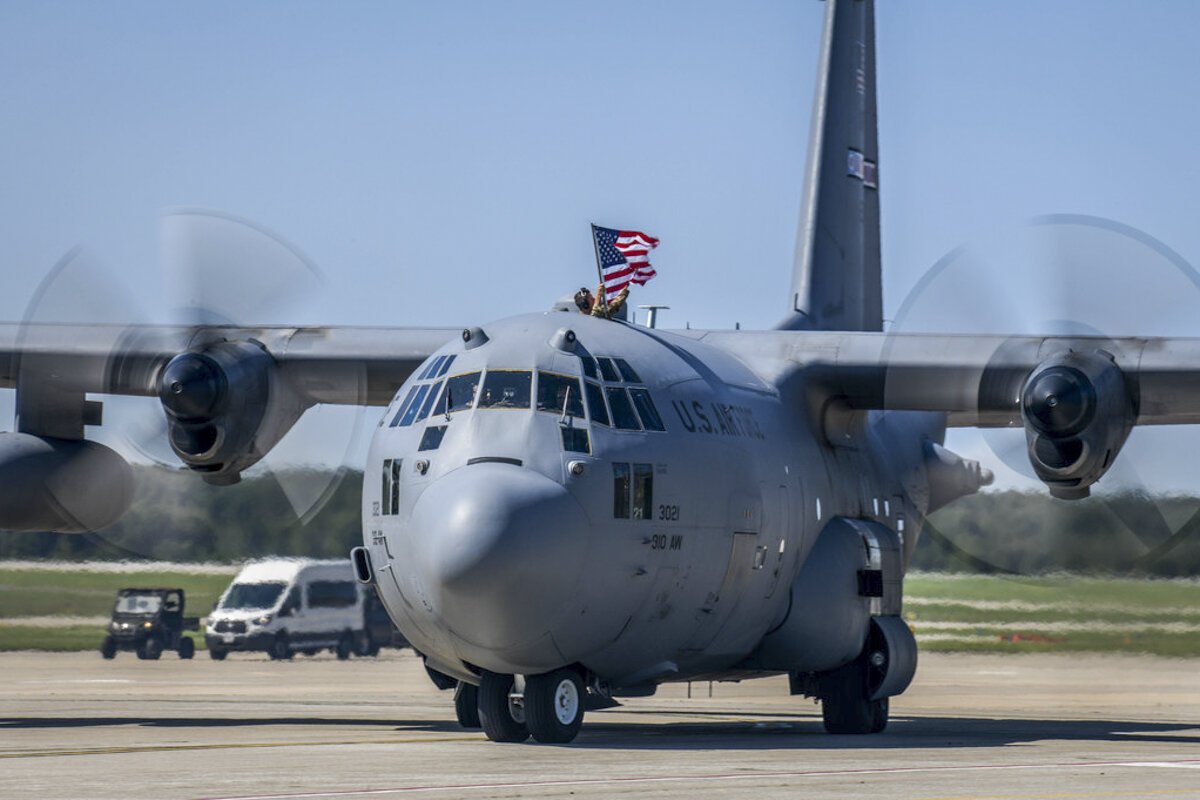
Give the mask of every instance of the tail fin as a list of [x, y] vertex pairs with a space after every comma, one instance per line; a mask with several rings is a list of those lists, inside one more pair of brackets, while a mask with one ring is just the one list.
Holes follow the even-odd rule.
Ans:
[[874, 25], [874, 0], [827, 0], [800, 224], [792, 284], [790, 313], [776, 328], [786, 330], [882, 331], [882, 291], [881, 287]]

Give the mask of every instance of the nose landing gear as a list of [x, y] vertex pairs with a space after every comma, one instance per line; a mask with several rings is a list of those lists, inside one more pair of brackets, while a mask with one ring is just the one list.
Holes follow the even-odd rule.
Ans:
[[527, 678], [525, 690], [525, 712], [527, 725], [535, 740], [544, 743], [566, 743], [572, 741], [579, 732], [584, 716], [586, 692], [581, 676], [574, 669], [564, 668], [546, 674]]
[[478, 692], [478, 712], [480, 724], [489, 740], [499, 742], [523, 742], [531, 735], [526, 722], [523, 699], [519, 695], [513, 696], [514, 676], [485, 672], [482, 677]]
[[[488, 739], [501, 742], [522, 742], [531, 736], [539, 742], [560, 744], [572, 741], [577, 735], [582, 725], [587, 699], [586, 689], [580, 672], [569, 668], [563, 668], [549, 673], [525, 678], [522, 685], [510, 675], [484, 673], [477, 691], [478, 721]], [[469, 696], [470, 687], [461, 686], [456, 693], [456, 709], [461, 723], [466, 715], [460, 706]]]

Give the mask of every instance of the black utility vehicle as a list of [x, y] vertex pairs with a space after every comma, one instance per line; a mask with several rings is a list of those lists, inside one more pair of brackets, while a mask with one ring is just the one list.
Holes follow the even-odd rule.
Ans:
[[108, 628], [108, 633], [101, 646], [101, 654], [106, 659], [113, 659], [119, 650], [134, 651], [140, 659], [157, 660], [165, 649], [177, 651], [181, 659], [191, 659], [195, 651], [195, 641], [184, 635], [184, 631], [199, 629], [199, 619], [195, 617], [184, 617], [184, 590], [177, 588], [126, 588], [118, 591], [117, 599]]

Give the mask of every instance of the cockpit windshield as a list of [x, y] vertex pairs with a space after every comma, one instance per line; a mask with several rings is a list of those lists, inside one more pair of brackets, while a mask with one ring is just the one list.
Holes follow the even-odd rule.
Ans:
[[262, 583], [236, 583], [232, 585], [221, 604], [221, 608], [233, 610], [254, 609], [268, 609], [274, 606], [286, 587], [286, 583], [278, 582], [266, 582]]
[[489, 370], [484, 380], [478, 403], [478, 408], [528, 409], [530, 405], [532, 377], [529, 371]]
[[538, 376], [537, 409], [571, 417], [583, 418], [584, 414], [579, 378], [539, 370]]
[[120, 596], [113, 611], [117, 614], [148, 615], [157, 614], [162, 606], [162, 596], [145, 594], [146, 595], [133, 594]]
[[443, 414], [470, 409], [474, 404], [476, 392], [479, 386], [480, 376], [478, 371], [450, 377], [446, 382], [446, 387], [441, 396], [434, 411], [435, 414]]

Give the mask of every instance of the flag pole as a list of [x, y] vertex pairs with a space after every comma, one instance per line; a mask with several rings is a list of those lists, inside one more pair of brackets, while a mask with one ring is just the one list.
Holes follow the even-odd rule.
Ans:
[[598, 246], [598, 242], [596, 234], [597, 226], [591, 222], [591, 233], [594, 246], [601, 298], [596, 298], [597, 302], [601, 302], [605, 317], [608, 317], [607, 291], [605, 285]]

